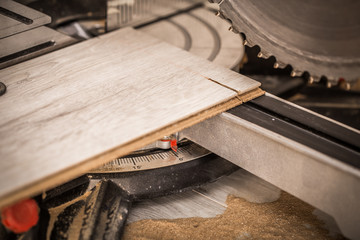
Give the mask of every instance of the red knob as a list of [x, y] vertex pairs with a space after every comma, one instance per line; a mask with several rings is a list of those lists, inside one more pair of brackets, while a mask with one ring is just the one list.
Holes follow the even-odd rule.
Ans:
[[176, 139], [172, 139], [170, 142], [171, 149], [176, 152], [177, 152], [178, 147], [177, 144], [177, 140]]
[[27, 231], [31, 228], [37, 224], [39, 218], [38, 211], [38, 207], [36, 201], [32, 199], [26, 199], [15, 204], [9, 207], [3, 209], [1, 213], [1, 217], [3, 225], [7, 227], [7, 228], [15, 233], [22, 233]]

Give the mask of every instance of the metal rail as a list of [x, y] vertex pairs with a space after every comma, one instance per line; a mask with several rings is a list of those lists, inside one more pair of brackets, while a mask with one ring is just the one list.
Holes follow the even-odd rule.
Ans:
[[271, 95], [266, 95], [186, 129], [182, 132], [183, 136], [193, 141], [224, 158], [271, 183], [334, 217], [345, 236], [354, 239], [360, 239], [360, 230], [358, 226], [360, 219], [360, 132], [322, 116]]

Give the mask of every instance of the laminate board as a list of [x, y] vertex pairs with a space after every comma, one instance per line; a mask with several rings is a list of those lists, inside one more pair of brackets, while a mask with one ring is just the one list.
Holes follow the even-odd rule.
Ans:
[[216, 65], [133, 29], [126, 28], [74, 45], [4, 69], [0, 71], [0, 80], [7, 85], [7, 93], [0, 98], [0, 207], [25, 197], [32, 196], [78, 176], [115, 158], [131, 152], [168, 134], [178, 131], [262, 94], [258, 82]]

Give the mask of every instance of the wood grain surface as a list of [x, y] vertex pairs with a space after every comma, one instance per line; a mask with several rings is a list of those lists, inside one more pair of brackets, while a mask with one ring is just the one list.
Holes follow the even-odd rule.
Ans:
[[237, 105], [243, 101], [261, 95], [262, 91], [258, 89], [259, 83], [239, 74], [213, 64], [137, 31], [127, 28], [98, 37], [2, 70], [0, 72], [0, 80], [7, 85], [7, 93], [0, 98], [0, 208], [22, 198], [34, 195], [83, 174], [89, 170], [156, 140], [165, 135], [182, 129]]

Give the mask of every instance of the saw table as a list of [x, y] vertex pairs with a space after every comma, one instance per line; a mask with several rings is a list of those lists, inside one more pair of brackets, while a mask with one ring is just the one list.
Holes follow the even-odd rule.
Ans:
[[[33, 12], [29, 15], [24, 14], [23, 7], [14, 15], [3, 11], [6, 17], [23, 16], [14, 35], [0, 29], [4, 34], [0, 42], [11, 47], [1, 50], [0, 120], [0, 206], [4, 207], [26, 197], [34, 197], [41, 208], [39, 225], [20, 236], [32, 239], [39, 237], [54, 239], [65, 236], [70, 239], [120, 238], [130, 210], [130, 220], [137, 218], [131, 214], [131, 203], [193, 189], [206, 196], [198, 187], [236, 171], [248, 171], [275, 186], [289, 193], [334, 217], [344, 235], [354, 239], [360, 237], [358, 232], [360, 190], [359, 185], [360, 131], [300, 107], [261, 90], [257, 81], [209, 62], [213, 61], [226, 67], [238, 70], [242, 57], [241, 38], [228, 38], [223, 31], [216, 30], [224, 25], [207, 21], [208, 13], [187, 3], [179, 7], [191, 9], [155, 22], [152, 28], [148, 21], [136, 20], [138, 29], [124, 28], [75, 44], [75, 39], [40, 25], [50, 22], [46, 15]], [[130, 19], [115, 18], [121, 13], [129, 11], [130, 6], [114, 5], [117, 10], [108, 16], [113, 28], [131, 25]], [[89, 38], [90, 32], [85, 32], [76, 22], [71, 24], [78, 31], [81, 38]], [[195, 56], [161, 41], [157, 37], [200, 56]], [[202, 35], [212, 40], [205, 43], [198, 41]], [[186, 30], [188, 25], [198, 26], [198, 30]], [[11, 1], [6, 1], [5, 7], [17, 5]], [[153, 21], [157, 16], [142, 14]], [[161, 34], [165, 28], [174, 34]], [[67, 32], [67, 27], [62, 25], [58, 29]], [[8, 233], [0, 227], [0, 236]], [[30, 36], [33, 41], [22, 41]], [[35, 58], [48, 51], [54, 52]], [[28, 19], [34, 22], [26, 27]], [[15, 25], [13, 19], [7, 23]], [[229, 6], [223, 5], [222, 11]], [[55, 18], [58, 23], [62, 18]]]

